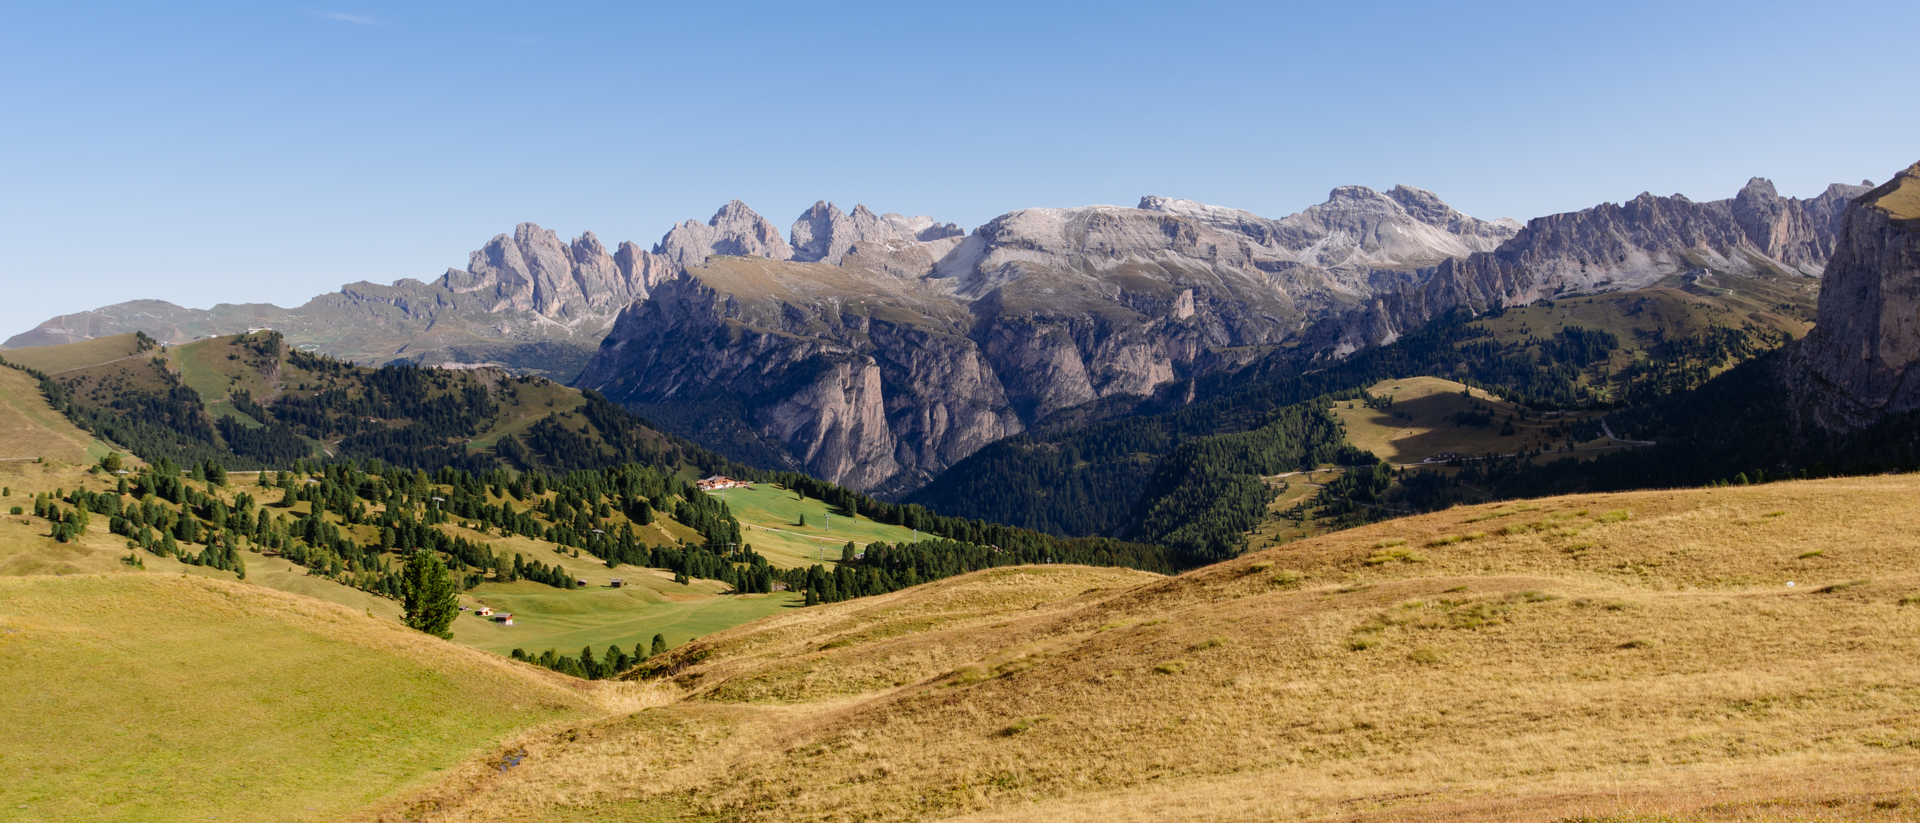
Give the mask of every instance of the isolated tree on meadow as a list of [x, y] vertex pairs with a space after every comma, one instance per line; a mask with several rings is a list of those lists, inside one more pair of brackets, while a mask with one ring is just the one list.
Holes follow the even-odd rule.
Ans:
[[650, 651], [650, 656], [662, 654], [668, 650], [668, 646], [663, 634], [656, 634], [652, 640]]
[[449, 628], [458, 614], [458, 588], [449, 578], [445, 566], [433, 551], [421, 550], [414, 553], [407, 561], [402, 580], [402, 598], [405, 624], [420, 631], [445, 639], [451, 639]]

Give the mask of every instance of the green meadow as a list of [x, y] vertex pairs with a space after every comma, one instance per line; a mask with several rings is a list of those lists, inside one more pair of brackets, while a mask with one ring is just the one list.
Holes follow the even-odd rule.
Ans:
[[[905, 543], [914, 540], [915, 531], [897, 526], [879, 523], [864, 517], [848, 517], [832, 510], [821, 500], [801, 497], [797, 492], [770, 484], [757, 484], [750, 489], [725, 489], [724, 500], [746, 530], [744, 540], [776, 567], [787, 568], [805, 566], [837, 559], [847, 542], [855, 542], [857, 550], [872, 542]], [[807, 525], [799, 525], [803, 515]]]
[[0, 783], [0, 818], [23, 821], [112, 820], [174, 821], [239, 820], [316, 821], [339, 819], [395, 793], [432, 781], [444, 771], [501, 745], [519, 729], [590, 715], [592, 706], [557, 675], [434, 639], [380, 619], [256, 586], [173, 574], [146, 574], [0, 578], [0, 733], [9, 773]]

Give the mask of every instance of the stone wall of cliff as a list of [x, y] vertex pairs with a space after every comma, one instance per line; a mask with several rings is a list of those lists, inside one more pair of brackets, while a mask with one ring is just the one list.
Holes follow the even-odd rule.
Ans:
[[1821, 289], [1817, 325], [1796, 350], [1791, 372], [1815, 423], [1838, 431], [1865, 426], [1887, 414], [1920, 409], [1920, 162], [1858, 199], [1846, 210]]

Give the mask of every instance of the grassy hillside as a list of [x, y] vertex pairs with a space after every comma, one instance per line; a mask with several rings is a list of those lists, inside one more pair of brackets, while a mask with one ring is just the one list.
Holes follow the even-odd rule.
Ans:
[[870, 542], [914, 543], [915, 532], [908, 528], [876, 522], [866, 516], [853, 516], [816, 498], [806, 497], [777, 485], [762, 483], [746, 489], [731, 489], [720, 493], [734, 515], [748, 530], [746, 540], [777, 566], [795, 567], [830, 561], [840, 556], [846, 544], [851, 541], [859, 552]]
[[469, 759], [496, 758], [519, 730], [594, 714], [593, 701], [555, 674], [459, 647], [345, 609], [253, 586], [172, 575], [142, 575], [0, 578], [0, 716], [0, 743], [11, 760], [9, 779], [0, 782], [0, 806], [9, 820], [336, 820]]
[[271, 332], [206, 338], [168, 347], [129, 333], [63, 345], [7, 350], [7, 361], [47, 374], [54, 393], [51, 404], [80, 426], [148, 457], [166, 456], [184, 465], [215, 458], [231, 469], [288, 468], [299, 459], [377, 458], [392, 464], [430, 468], [453, 464], [477, 471], [493, 466], [556, 473], [633, 461], [667, 468], [740, 473], [741, 468], [689, 443], [663, 435], [623, 411], [544, 378], [513, 375], [499, 368], [455, 369], [367, 368], [292, 349]]
[[91, 435], [79, 429], [50, 405], [35, 380], [22, 371], [0, 367], [0, 462], [43, 459], [75, 463], [87, 463], [103, 457], [112, 449]]
[[1598, 417], [1589, 413], [1541, 414], [1485, 391], [1433, 376], [1380, 381], [1367, 389], [1373, 397], [1393, 400], [1390, 406], [1378, 408], [1358, 402], [1335, 403], [1333, 413], [1345, 425], [1347, 441], [1395, 464], [1419, 462], [1447, 452], [1465, 455], [1506, 454], [1541, 449], [1550, 450], [1570, 445], [1587, 450], [1611, 445], [1604, 436], [1584, 443], [1570, 443], [1575, 422]]
[[1194, 820], [1288, 818], [1359, 820], [1915, 820], [1920, 808], [1911, 779], [1920, 761], [1920, 518], [1920, 477], [1894, 476], [1721, 489], [1548, 498], [1517, 505], [1468, 507], [1331, 534], [1163, 580], [1123, 571], [1060, 567], [1001, 569], [754, 623], [678, 649], [662, 672], [683, 697], [672, 705], [531, 744], [535, 759], [473, 793], [424, 792], [463, 819], [650, 820], [706, 815], [728, 819]]
[[[465, 592], [462, 603], [475, 607], [485, 605], [517, 613], [516, 626], [504, 627], [468, 615], [454, 624], [454, 641], [504, 655], [516, 647], [537, 653], [553, 647], [574, 654], [583, 646], [645, 648], [655, 634], [665, 634], [672, 646], [782, 610], [798, 599], [793, 593], [737, 594], [720, 581], [696, 578], [676, 584], [672, 572], [626, 564], [611, 567], [589, 553], [529, 536], [477, 530], [475, 521], [457, 520], [432, 527], [451, 537], [488, 547], [503, 558], [518, 554], [563, 571], [565, 578], [588, 581], [584, 588], [566, 589], [539, 582], [486, 577]], [[180, 573], [232, 581], [236, 573], [182, 562], [182, 556], [202, 551], [203, 546], [183, 543], [181, 556], [164, 556], [153, 550], [128, 551], [128, 537], [109, 532], [109, 516], [96, 513], [83, 533], [66, 543], [54, 539], [49, 520], [31, 515], [35, 495], [57, 494], [70, 499], [76, 490], [111, 496], [118, 480], [112, 475], [40, 464], [25, 464], [0, 472], [6, 496], [0, 496], [0, 576], [135, 573], [123, 558], [137, 557], [147, 573]], [[365, 557], [340, 574], [330, 572], [325, 561], [309, 558], [303, 566], [257, 540], [235, 536], [250, 584], [311, 597], [399, 623], [401, 612], [398, 600], [355, 584], [357, 572], [398, 564], [401, 553], [380, 543], [381, 531], [374, 525], [388, 506], [371, 505], [368, 522], [354, 523], [334, 512], [323, 519], [364, 547]], [[313, 512], [311, 501], [283, 501], [281, 489], [260, 486], [256, 475], [234, 475], [226, 488], [189, 480], [186, 487], [236, 507], [241, 494], [254, 497], [271, 516], [285, 516], [297, 524]], [[701, 536], [661, 514], [652, 525], [638, 528], [649, 545], [675, 545], [675, 531], [699, 543]], [[558, 499], [559, 492], [549, 491], [518, 505], [524, 509]], [[617, 513], [598, 524], [614, 531], [632, 522]], [[429, 489], [442, 498], [455, 496], [450, 485]], [[629, 583], [617, 591], [608, 587], [615, 576]], [[4, 515], [12, 506], [21, 506], [27, 514]], [[492, 496], [496, 506], [509, 502], [506, 496]]]
[[53, 374], [99, 365], [133, 357], [148, 350], [141, 347], [135, 334], [129, 333], [68, 344], [47, 346], [7, 349], [2, 356], [8, 361]]

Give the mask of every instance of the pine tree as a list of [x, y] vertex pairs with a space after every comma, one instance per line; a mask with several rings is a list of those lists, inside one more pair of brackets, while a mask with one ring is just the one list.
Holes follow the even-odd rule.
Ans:
[[629, 667], [630, 661], [618, 645], [610, 645], [605, 653], [604, 664], [606, 671], [606, 675], [610, 677], [618, 674]]
[[582, 647], [580, 661], [581, 667], [586, 679], [600, 679], [601, 673], [595, 660], [591, 646]]
[[650, 651], [650, 656], [656, 656], [665, 652], [669, 649], [663, 634], [656, 634], [652, 640]]
[[420, 631], [446, 639], [451, 639], [450, 627], [458, 613], [458, 595], [456, 585], [448, 578], [445, 566], [433, 551], [422, 550], [414, 552], [407, 562], [402, 583], [402, 598], [405, 624]]

